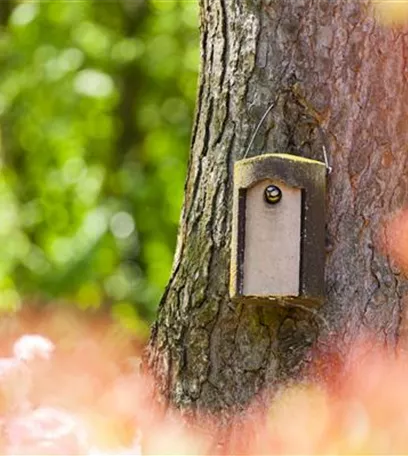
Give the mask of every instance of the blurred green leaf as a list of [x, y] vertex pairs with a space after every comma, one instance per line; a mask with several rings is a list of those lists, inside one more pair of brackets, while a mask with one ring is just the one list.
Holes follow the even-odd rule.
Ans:
[[86, 2], [52, 2], [10, 1], [11, 14], [0, 27], [0, 63], [2, 76], [0, 84], [0, 240], [3, 246], [0, 258], [0, 310], [15, 310], [29, 298], [70, 302], [82, 309], [105, 307], [130, 330], [148, 331], [144, 319], [150, 320], [169, 276], [182, 200], [198, 68], [198, 50], [197, 3], [181, 1], [99, 2], [90, 0]]

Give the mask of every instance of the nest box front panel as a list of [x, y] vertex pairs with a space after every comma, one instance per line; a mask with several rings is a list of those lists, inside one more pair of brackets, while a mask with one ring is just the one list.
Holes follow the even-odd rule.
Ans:
[[306, 304], [322, 303], [324, 296], [325, 230], [325, 206], [326, 168], [324, 163], [287, 154], [268, 154], [238, 161], [235, 165], [232, 224], [230, 291], [231, 298], [260, 303], [277, 301], [284, 302], [297, 301]]
[[293, 188], [279, 181], [263, 180], [246, 190], [245, 237], [245, 253], [243, 273], [243, 294], [256, 296], [263, 295], [287, 295], [298, 296], [300, 283], [299, 271], [300, 267], [301, 241], [301, 215], [302, 193], [300, 189]]

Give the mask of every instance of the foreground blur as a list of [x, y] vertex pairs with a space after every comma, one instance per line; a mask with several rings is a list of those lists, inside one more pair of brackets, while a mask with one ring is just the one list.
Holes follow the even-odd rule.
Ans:
[[217, 416], [201, 418], [199, 431], [186, 430], [176, 411], [165, 416], [155, 407], [151, 398], [151, 382], [139, 374], [138, 342], [124, 334], [115, 324], [103, 317], [94, 317], [86, 321], [63, 309], [38, 316], [31, 314], [8, 322], [7, 331], [3, 326], [0, 367], [1, 454], [212, 454], [216, 453], [231, 454], [340, 454], [407, 453], [408, 395], [405, 390], [408, 379], [408, 361], [406, 353], [400, 352], [390, 359], [390, 354], [374, 348], [371, 340], [360, 341], [342, 365], [342, 371], [332, 371], [330, 381], [323, 386], [311, 383], [296, 385], [275, 391], [268, 412], [253, 405], [228, 431], [228, 439], [219, 447], [215, 446]]

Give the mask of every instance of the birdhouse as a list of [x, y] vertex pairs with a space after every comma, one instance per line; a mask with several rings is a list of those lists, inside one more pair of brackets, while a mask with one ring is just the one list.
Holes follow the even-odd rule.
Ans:
[[308, 305], [319, 304], [324, 299], [325, 225], [325, 202], [326, 168], [324, 163], [288, 154], [268, 154], [241, 160], [235, 164], [234, 179], [230, 290], [231, 298], [251, 302], [277, 302], [284, 303], [294, 302]]

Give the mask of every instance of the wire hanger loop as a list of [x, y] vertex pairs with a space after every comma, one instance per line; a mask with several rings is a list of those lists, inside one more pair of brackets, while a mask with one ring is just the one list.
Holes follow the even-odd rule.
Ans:
[[[280, 92], [272, 103], [268, 107], [262, 116], [255, 129], [252, 135], [249, 143], [245, 151], [243, 158], [247, 158], [247, 156], [252, 147], [254, 142], [261, 127], [269, 114], [275, 106], [278, 99], [280, 95]], [[321, 139], [323, 156], [327, 174], [329, 175], [332, 173], [333, 169], [329, 162], [328, 155], [325, 138], [325, 135], [320, 125], [318, 123], [317, 127]]]

